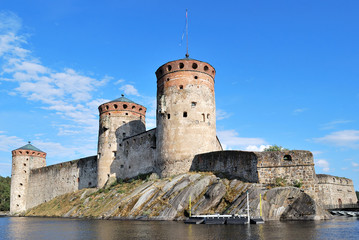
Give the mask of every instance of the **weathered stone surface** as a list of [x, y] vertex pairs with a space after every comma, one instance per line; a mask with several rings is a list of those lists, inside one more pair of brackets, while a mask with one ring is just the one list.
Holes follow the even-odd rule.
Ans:
[[162, 179], [151, 181], [145, 181], [125, 193], [118, 193], [120, 189], [125, 189], [133, 184], [120, 184], [109, 189], [107, 193], [98, 191], [85, 198], [80, 197], [86, 195], [84, 190], [78, 193], [70, 194], [65, 198], [61, 197], [32, 209], [27, 216], [37, 215], [54, 216], [133, 219], [166, 220], [182, 220], [189, 212], [189, 199], [191, 195], [192, 214], [246, 214], [247, 204], [246, 192], [249, 193], [251, 217], [260, 216], [260, 205], [259, 196], [262, 195], [262, 209], [263, 217], [266, 221], [271, 220], [310, 220], [329, 219], [329, 215], [316, 200], [297, 188], [290, 187], [267, 189], [261, 184], [244, 183], [237, 180], [218, 179], [214, 174], [184, 174], [173, 179]]

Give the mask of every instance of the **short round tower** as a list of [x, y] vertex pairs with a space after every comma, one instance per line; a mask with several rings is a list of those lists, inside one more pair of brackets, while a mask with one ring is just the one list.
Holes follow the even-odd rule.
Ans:
[[157, 84], [157, 135], [156, 144], [158, 152], [157, 161], [157, 169], [159, 169], [159, 174], [163, 177], [189, 171], [193, 158], [196, 154], [219, 150], [216, 135], [216, 116], [214, 86], [215, 69], [208, 63], [188, 58], [167, 62], [156, 70]]
[[129, 137], [145, 131], [145, 120], [146, 108], [128, 99], [122, 95], [123, 96], [110, 102], [104, 103], [98, 107], [100, 116], [99, 121], [98, 157], [98, 181], [97, 185], [99, 188], [104, 186], [110, 176], [114, 176], [116, 170], [111, 170], [111, 166], [116, 157], [118, 142], [121, 142], [123, 138]]
[[31, 169], [39, 168], [46, 166], [46, 153], [35, 147], [29, 142], [28, 144], [24, 146], [12, 151], [12, 165], [11, 184], [10, 207], [10, 214], [14, 214], [23, 212], [27, 210], [26, 206], [28, 183]]

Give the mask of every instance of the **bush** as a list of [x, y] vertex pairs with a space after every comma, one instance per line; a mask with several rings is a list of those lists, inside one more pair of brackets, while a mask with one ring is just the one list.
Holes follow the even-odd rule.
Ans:
[[275, 186], [278, 187], [283, 187], [287, 185], [287, 183], [286, 179], [279, 177], [275, 179]]
[[1, 177], [0, 175], [0, 211], [9, 211], [10, 209], [10, 188], [11, 178], [9, 177]]
[[271, 145], [273, 146], [270, 146], [264, 149], [265, 152], [274, 151], [287, 151], [290, 149], [284, 148], [281, 146], [275, 145]]
[[303, 184], [301, 180], [296, 180], [293, 182], [293, 186], [299, 188], [301, 188]]

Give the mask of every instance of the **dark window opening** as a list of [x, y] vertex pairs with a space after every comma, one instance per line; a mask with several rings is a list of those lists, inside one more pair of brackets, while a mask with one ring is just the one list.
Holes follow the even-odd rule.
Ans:
[[205, 114], [203, 112], [202, 117], [202, 121], [205, 122]]
[[184, 64], [182, 63], [180, 63], [179, 66], [180, 69], [184, 68]]
[[124, 168], [124, 165], [120, 165], [121, 168]]
[[283, 158], [283, 160], [290, 161], [292, 160], [292, 157], [289, 155], [285, 155]]
[[170, 114], [167, 114], [167, 118], [170, 119]]
[[131, 166], [129, 166], [129, 169], [131, 169]]
[[135, 109], [137, 107], [133, 106], [132, 105], [132, 109]]
[[18, 195], [19, 199], [21, 196], [22, 195]]
[[183, 112], [183, 117], [187, 117], [187, 112]]
[[207, 114], [207, 119], [211, 118], [210, 117], [210, 114]]
[[163, 72], [161, 68], [159, 71], [160, 76], [161, 75], [162, 75]]
[[140, 108], [139, 111], [142, 111], [142, 108]]
[[172, 67], [171, 65], [168, 65], [167, 68], [168, 71], [171, 71]]
[[93, 184], [90, 182], [89, 181], [88, 186], [91, 186]]
[[180, 84], [179, 89], [183, 89], [183, 85], [181, 85]]
[[116, 151], [113, 151], [113, 156], [116, 157]]
[[106, 110], [110, 109], [109, 108], [108, 104], [107, 106], [106, 104]]
[[193, 69], [197, 69], [198, 65], [195, 63], [193, 63], [192, 66]]
[[198, 79], [198, 76], [194, 76], [194, 79]]
[[204, 70], [207, 71], [208, 71], [209, 67], [208, 69], [208, 66], [204, 66]]
[[114, 104], [114, 108], [117, 109], [118, 107], [118, 105], [116, 104]]
[[26, 166], [26, 163], [22, 164], [25, 166]]
[[21, 184], [20, 182], [20, 186], [23, 186], [22, 182]]
[[125, 113], [125, 115], [128, 115], [128, 113]]
[[167, 78], [167, 82], [168, 81], [171, 79]]
[[198, 102], [192, 102], [191, 105], [193, 107], [195, 107], [197, 103]]
[[125, 103], [123, 106], [124, 110], [125, 109], [128, 107]]

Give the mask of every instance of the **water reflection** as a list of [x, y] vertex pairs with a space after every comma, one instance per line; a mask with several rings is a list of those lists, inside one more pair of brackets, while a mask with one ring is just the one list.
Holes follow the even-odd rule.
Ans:
[[359, 230], [359, 221], [354, 218], [339, 218], [330, 221], [286, 222], [269, 222], [259, 225], [186, 225], [182, 222], [158, 221], [130, 221], [108, 220], [91, 220], [69, 219], [47, 218], [9, 218], [0, 218], [0, 239], [49, 239], [53, 240], [62, 239], [152, 239], [187, 239], [191, 240], [212, 239], [251, 239], [255, 240], [286, 239], [296, 240], [309, 239], [357, 239]]

